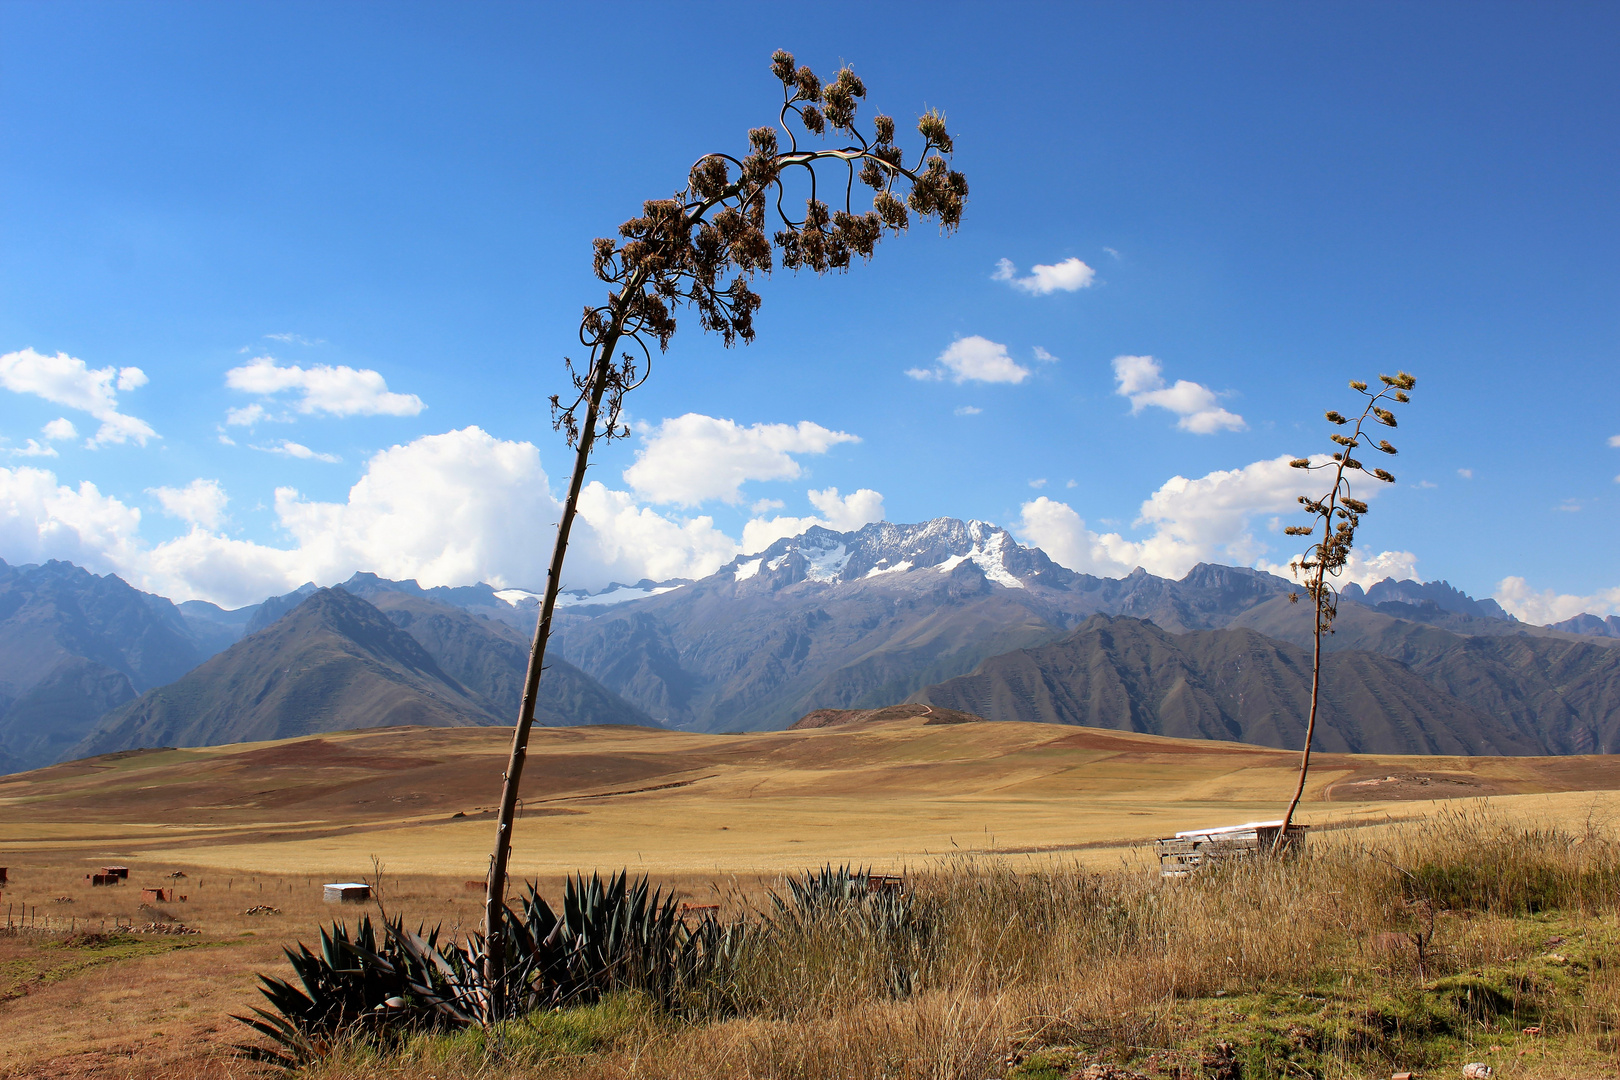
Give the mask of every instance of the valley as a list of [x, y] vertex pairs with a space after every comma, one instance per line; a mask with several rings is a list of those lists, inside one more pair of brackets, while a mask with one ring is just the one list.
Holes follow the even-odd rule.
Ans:
[[[1276, 816], [1294, 778], [1297, 754], [1235, 743], [1159, 737], [1063, 725], [1012, 722], [936, 723], [921, 716], [761, 734], [709, 735], [630, 727], [537, 729], [532, 740], [514, 863], [518, 876], [546, 878], [579, 869], [628, 867], [653, 874], [771, 874], [829, 862], [902, 867], [961, 856], [1075, 861], [1098, 866], [1143, 858], [1145, 841], [1176, 831]], [[482, 876], [509, 735], [491, 728], [394, 728], [325, 734], [275, 742], [116, 753], [0, 779], [0, 847], [16, 865], [38, 856], [156, 861], [352, 877], [369, 869], [373, 855], [398, 872]], [[1316, 754], [1302, 820], [1336, 829], [1431, 812], [1440, 800], [1489, 799], [1496, 807], [1563, 816], [1605, 809], [1620, 786], [1620, 759], [1601, 756], [1523, 757], [1356, 755]]]
[[[314, 941], [323, 922], [369, 910], [322, 903], [323, 881], [379, 880], [388, 912], [456, 933], [476, 926], [507, 732], [487, 727], [416, 727], [326, 733], [272, 742], [118, 752], [0, 779], [0, 848], [8, 865], [5, 909], [33, 927], [0, 939], [0, 1077], [49, 1075], [85, 1080], [244, 1076], [227, 1049], [248, 1033], [227, 1015], [257, 1005], [256, 974], [286, 972], [281, 946]], [[832, 862], [921, 875], [981, 875], [998, 867], [1028, 873], [1101, 874], [1124, 890], [1157, 880], [1150, 839], [1184, 829], [1275, 817], [1292, 783], [1296, 754], [1230, 742], [1169, 738], [1065, 725], [978, 721], [921, 704], [862, 714], [819, 714], [798, 730], [722, 735], [620, 726], [536, 729], [516, 838], [514, 873], [556, 898], [568, 873], [630, 869], [674, 890], [680, 901], [740, 914], [760, 908], [785, 875]], [[1325, 851], [1347, 842], [1399, 843], [1402, 829], [1484, 813], [1491, 821], [1605, 830], [1620, 806], [1620, 759], [1603, 756], [1525, 757], [1319, 754], [1301, 813]], [[113, 862], [130, 867], [127, 885], [95, 889], [86, 875]], [[113, 926], [160, 928], [179, 924], [196, 933], [99, 935]], [[172, 889], [163, 901], [142, 897], [152, 887]]]

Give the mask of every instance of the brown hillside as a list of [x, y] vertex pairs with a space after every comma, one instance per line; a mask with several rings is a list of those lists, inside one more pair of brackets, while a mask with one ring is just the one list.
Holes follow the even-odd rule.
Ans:
[[790, 726], [787, 730], [810, 730], [921, 717], [925, 725], [957, 724], [983, 722], [984, 718], [974, 714], [917, 703], [907, 703], [875, 709], [855, 710], [821, 709], [810, 712]]

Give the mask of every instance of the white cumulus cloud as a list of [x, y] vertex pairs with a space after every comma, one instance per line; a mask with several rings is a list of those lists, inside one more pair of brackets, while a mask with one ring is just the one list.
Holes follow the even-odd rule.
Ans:
[[156, 497], [165, 514], [179, 519], [191, 525], [207, 529], [217, 528], [223, 519], [228, 497], [221, 484], [216, 480], [197, 478], [183, 488], [163, 487], [148, 489], [148, 493]]
[[1005, 281], [1014, 287], [1033, 295], [1044, 296], [1058, 291], [1073, 292], [1090, 286], [1094, 283], [1095, 271], [1078, 258], [1072, 257], [1051, 265], [1036, 264], [1028, 276], [1019, 277], [1015, 265], [1008, 259], [999, 259], [992, 280]]
[[138, 536], [142, 513], [111, 496], [105, 496], [88, 480], [75, 488], [59, 484], [53, 472], [32, 467], [0, 468], [0, 549], [11, 562], [38, 562], [53, 558], [71, 561], [99, 573], [125, 570], [139, 553]]
[[137, 389], [148, 381], [141, 369], [133, 367], [92, 369], [82, 360], [60, 352], [51, 357], [27, 348], [0, 356], [0, 386], [13, 392], [29, 394], [87, 413], [99, 422], [98, 431], [86, 442], [89, 447], [134, 442], [143, 446], [157, 434], [146, 422], [118, 411], [117, 392]]
[[[599, 482], [590, 482], [581, 492], [580, 514], [586, 524], [583, 538], [575, 541], [567, 567], [565, 587], [594, 587], [609, 581], [634, 582], [646, 578], [661, 580], [677, 577], [697, 578], [712, 573], [739, 553], [738, 545], [705, 515], [682, 521], [671, 519], [647, 507], [637, 506], [631, 493], [611, 490]], [[532, 579], [536, 588], [544, 582], [544, 574]]]
[[802, 476], [802, 467], [793, 455], [823, 454], [837, 444], [860, 442], [858, 436], [805, 421], [795, 425], [757, 423], [746, 427], [733, 421], [690, 412], [651, 429], [623, 477], [638, 496], [652, 503], [692, 507], [714, 498], [735, 506], [743, 500], [741, 486], [748, 481], [791, 480]]
[[266, 445], [253, 445], [251, 449], [304, 460], [316, 460], [329, 463], [337, 463], [341, 461], [341, 457], [329, 453], [317, 452], [302, 444], [283, 438], [279, 442]]
[[251, 426], [266, 418], [268, 413], [262, 404], [256, 402], [245, 406], [231, 408], [227, 410], [225, 424], [232, 426]]
[[1151, 356], [1120, 355], [1113, 360], [1117, 394], [1130, 399], [1133, 414], [1148, 406], [1164, 408], [1178, 416], [1177, 427], [1194, 433], [1209, 434], [1222, 430], [1242, 430], [1246, 426], [1242, 417], [1219, 406], [1217, 394], [1204, 386], [1184, 379], [1168, 385], [1162, 375], [1162, 365]]
[[68, 418], [63, 417], [49, 422], [43, 426], [42, 431], [46, 438], [54, 441], [75, 439], [78, 433], [76, 428]]
[[[1157, 575], [1179, 578], [1201, 561], [1256, 566], [1286, 575], [1293, 549], [1276, 550], [1255, 534], [1256, 520], [1295, 513], [1298, 495], [1313, 493], [1318, 477], [1289, 467], [1287, 455], [1232, 470], [1217, 470], [1195, 480], [1175, 475], [1142, 503], [1135, 525], [1150, 531], [1144, 540], [1129, 539], [1117, 532], [1097, 533], [1070, 506], [1044, 496], [1023, 505], [1019, 537], [1045, 550], [1054, 560], [1074, 570], [1106, 576], [1119, 576], [1139, 565]], [[1416, 577], [1415, 557], [1403, 551], [1360, 556], [1348, 567], [1345, 579], [1368, 584], [1385, 576]], [[1369, 500], [1376, 496], [1370, 484], [1356, 495]]]
[[[228, 388], [270, 399], [289, 392], [297, 395], [291, 406], [300, 414], [324, 413], [335, 416], [370, 415], [415, 416], [424, 410], [425, 404], [416, 394], [403, 394], [389, 391], [384, 377], [376, 370], [319, 364], [306, 368], [296, 364], [281, 366], [271, 356], [261, 356], [227, 372], [225, 381]], [[231, 418], [229, 423], [249, 423], [253, 421]]]
[[1604, 616], [1620, 613], [1620, 587], [1602, 590], [1590, 595], [1560, 594], [1551, 589], [1535, 591], [1523, 577], [1508, 576], [1499, 583], [1493, 598], [1506, 610], [1525, 622], [1537, 625], [1544, 625], [1565, 620], [1583, 613]]
[[[212, 481], [200, 479], [185, 487], [152, 490], [165, 511], [193, 524], [185, 535], [153, 546], [140, 536], [141, 512], [85, 483], [75, 488], [59, 483], [52, 472], [31, 467], [0, 468], [0, 548], [10, 560], [68, 559], [99, 573], [114, 572], [138, 587], [177, 599], [202, 598], [233, 607], [287, 591], [307, 581], [332, 585], [362, 569], [431, 586], [487, 582], [498, 587], [542, 587], [561, 510], [534, 444], [496, 439], [475, 426], [394, 446], [373, 456], [343, 501], [310, 500], [292, 487], [276, 489], [273, 508], [286, 542], [278, 546], [231, 538], [218, 532], [228, 495]], [[596, 588], [612, 580], [706, 576], [738, 554], [738, 546], [706, 517], [678, 521], [636, 504], [633, 496], [593, 483], [585, 488], [571, 544], [566, 586]]]
[[807, 491], [808, 499], [821, 516], [798, 517], [778, 516], [771, 519], [756, 517], [745, 524], [741, 547], [742, 553], [753, 553], [763, 550], [778, 539], [799, 535], [815, 525], [839, 532], [854, 531], [869, 523], [883, 520], [885, 515], [883, 496], [875, 490], [862, 488], [842, 498], [835, 486], [822, 490]]
[[990, 383], [1020, 383], [1031, 374], [1030, 370], [1020, 365], [1011, 358], [1005, 345], [996, 343], [977, 334], [955, 341], [942, 352], [933, 368], [915, 368], [905, 371], [909, 377], [922, 381], [949, 379], [956, 384], [972, 381]]
[[1078, 572], [1111, 577], [1123, 576], [1134, 569], [1135, 546], [1115, 533], [1099, 535], [1088, 528], [1084, 519], [1068, 505], [1044, 495], [1022, 505], [1018, 536], [1024, 542], [1040, 548], [1057, 563]]
[[828, 528], [840, 532], [854, 531], [870, 523], [883, 520], [885, 512], [883, 496], [875, 490], [862, 488], [841, 499], [836, 486], [821, 490], [809, 490], [807, 495], [811, 503], [822, 515]]

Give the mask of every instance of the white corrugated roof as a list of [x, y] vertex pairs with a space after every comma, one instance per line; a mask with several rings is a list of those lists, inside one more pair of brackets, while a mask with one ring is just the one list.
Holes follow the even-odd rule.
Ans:
[[1253, 822], [1244, 824], [1191, 830], [1176, 833], [1176, 839], [1197, 836], [1236, 832], [1251, 831], [1266, 827], [1277, 828], [1284, 823], [1280, 820]]

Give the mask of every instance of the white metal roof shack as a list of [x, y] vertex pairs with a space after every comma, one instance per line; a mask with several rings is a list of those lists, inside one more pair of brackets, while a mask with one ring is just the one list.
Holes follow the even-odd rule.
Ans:
[[323, 897], [326, 902], [342, 902], [363, 901], [369, 899], [371, 894], [371, 888], [368, 884], [352, 882], [348, 883], [330, 883], [323, 885]]

